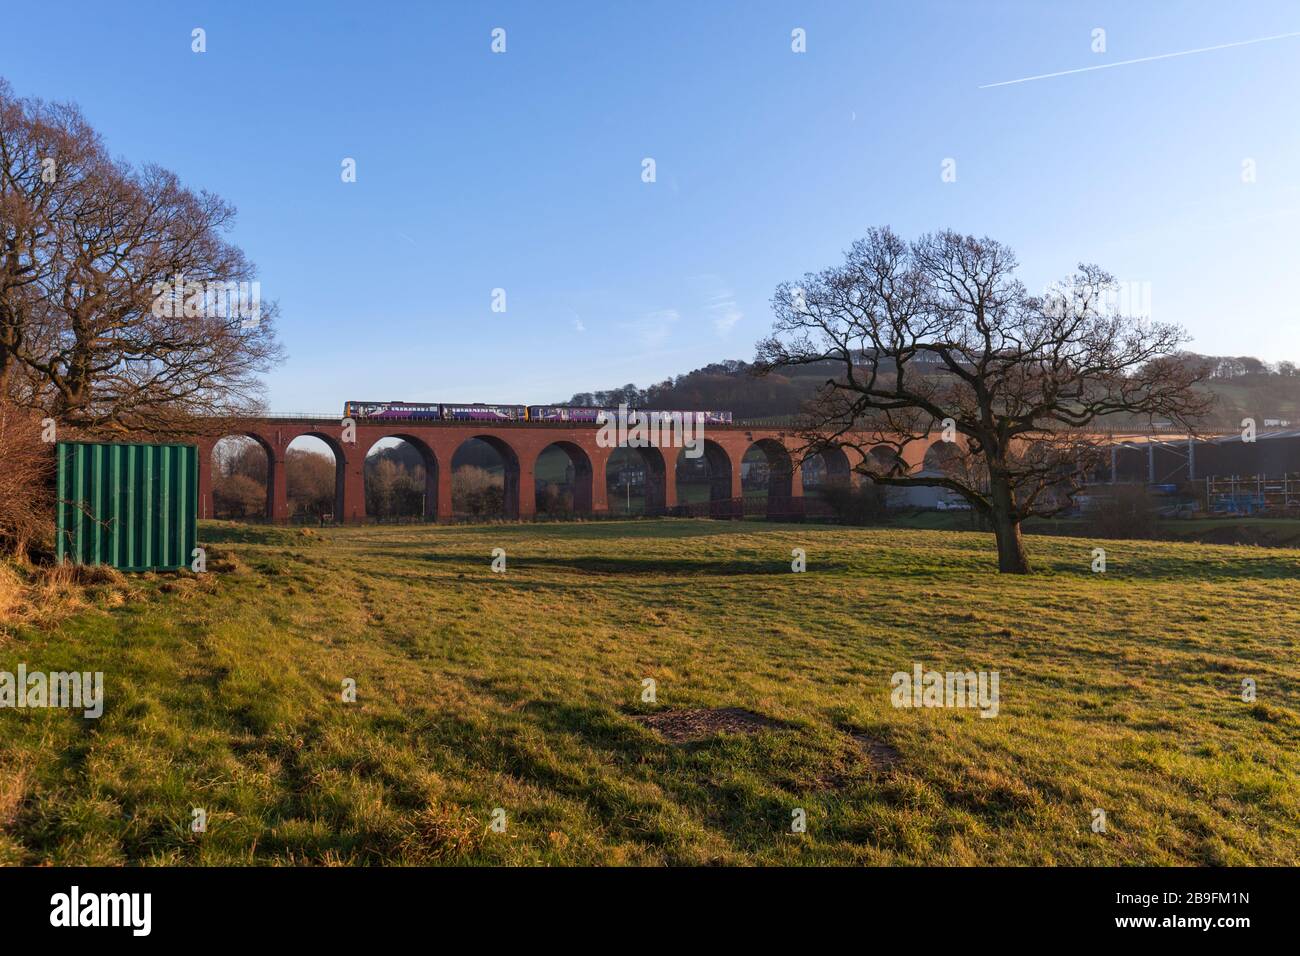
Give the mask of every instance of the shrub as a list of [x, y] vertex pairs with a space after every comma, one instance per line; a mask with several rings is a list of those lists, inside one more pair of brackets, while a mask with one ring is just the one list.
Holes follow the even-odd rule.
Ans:
[[569, 517], [574, 513], [572, 492], [567, 492], [558, 484], [551, 482], [536, 491], [536, 513], [557, 517]]
[[232, 474], [215, 480], [213, 485], [214, 517], [240, 519], [265, 515], [267, 492], [264, 484], [244, 474]]
[[864, 525], [882, 523], [887, 514], [887, 489], [869, 480], [864, 480], [856, 487], [849, 487], [842, 485], [832, 485], [822, 489], [822, 496], [837, 518], [841, 523], [853, 525]]
[[1106, 496], [1095, 499], [1085, 516], [1085, 523], [1089, 534], [1099, 537], [1111, 538], [1149, 539], [1155, 537], [1157, 526], [1156, 504], [1144, 485], [1115, 485]]
[[[309, 451], [289, 448], [285, 456], [285, 465], [287, 496], [291, 513], [316, 517], [333, 513], [335, 509], [336, 463], [332, 457]], [[370, 487], [370, 476], [367, 474], [367, 492]]]
[[500, 514], [504, 512], [504, 481], [502, 476], [494, 476], [485, 469], [475, 466], [462, 466], [454, 472], [452, 480], [453, 508], [455, 512], [478, 516]]
[[[366, 499], [367, 513], [378, 518], [392, 518], [422, 515], [424, 510], [425, 472], [422, 466], [409, 467], [406, 463], [384, 456], [374, 455], [366, 459]], [[333, 488], [331, 477], [330, 493], [332, 496]]]
[[0, 551], [24, 559], [33, 553], [52, 553], [54, 545], [54, 509], [53, 480], [55, 461], [52, 444], [42, 441], [40, 416], [37, 412], [15, 406], [0, 399]]

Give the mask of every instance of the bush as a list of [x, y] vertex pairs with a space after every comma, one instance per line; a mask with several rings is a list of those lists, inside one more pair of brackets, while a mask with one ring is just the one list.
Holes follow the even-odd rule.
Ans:
[[[285, 467], [288, 503], [292, 514], [317, 517], [335, 512], [336, 462], [332, 457], [308, 451], [290, 448], [285, 454]], [[369, 478], [367, 474], [367, 490], [369, 490]]]
[[38, 413], [8, 403], [0, 399], [0, 551], [24, 559], [34, 553], [52, 554], [54, 547], [54, 511], [53, 480], [55, 465], [52, 444], [42, 441], [41, 421]]
[[864, 480], [858, 487], [848, 487], [841, 485], [832, 485], [822, 490], [822, 497], [841, 523], [852, 525], [864, 525], [882, 523], [887, 515], [887, 489], [869, 480]]
[[[365, 488], [367, 513], [377, 518], [419, 517], [424, 514], [425, 472], [422, 466], [409, 467], [406, 463], [384, 456], [374, 455], [366, 459], [366, 483]], [[333, 490], [331, 477], [330, 493], [332, 497]]]
[[267, 493], [265, 484], [243, 474], [234, 474], [215, 479], [213, 487], [213, 497], [214, 517], [239, 519], [265, 516]]
[[555, 517], [571, 517], [574, 512], [572, 492], [567, 492], [558, 484], [551, 482], [536, 491], [536, 510], [538, 514], [543, 514]]
[[485, 469], [474, 466], [463, 466], [454, 472], [452, 482], [453, 511], [473, 516], [496, 515], [504, 513], [504, 477], [492, 475]]
[[1085, 515], [1085, 525], [1090, 535], [1107, 538], [1151, 539], [1155, 537], [1157, 526], [1157, 509], [1154, 501], [1144, 485], [1115, 485], [1106, 496], [1095, 499]]

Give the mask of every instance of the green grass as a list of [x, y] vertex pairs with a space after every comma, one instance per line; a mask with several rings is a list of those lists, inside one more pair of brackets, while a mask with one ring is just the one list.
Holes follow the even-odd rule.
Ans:
[[[1161, 518], [1155, 523], [1153, 539], [1167, 541], [1198, 542], [1205, 544], [1242, 544], [1300, 549], [1300, 519], [1281, 517], [1252, 517], [1223, 515], [1191, 518]], [[886, 523], [889, 527], [931, 530], [970, 530], [977, 527], [970, 512], [918, 510], [893, 514]], [[1050, 518], [1030, 518], [1023, 523], [1023, 531], [1028, 535], [1087, 536], [1088, 520], [1081, 517], [1054, 517]]]
[[[213, 550], [210, 575], [144, 578], [148, 601], [76, 615], [50, 631], [23, 630], [0, 646], [0, 670], [104, 670], [108, 704], [97, 722], [58, 711], [0, 710], [0, 862], [28, 864], [433, 863], [590, 864], [1296, 864], [1300, 859], [1300, 603], [1294, 593], [1300, 550], [1107, 541], [1108, 573], [1090, 574], [1091, 540], [1033, 536], [1034, 577], [995, 575], [989, 537], [973, 533], [677, 520], [612, 523], [293, 530], [205, 524], [200, 537]], [[893, 709], [889, 675], [917, 663], [939, 670], [999, 670], [1001, 715], [983, 720], [973, 711]], [[637, 712], [696, 707], [747, 707], [781, 726], [674, 745], [631, 719]], [[893, 746], [899, 761], [886, 771], [870, 764], [853, 733]], [[807, 550], [808, 572], [790, 573], [791, 548]], [[191, 808], [207, 809], [207, 833], [190, 832]], [[658, 704], [641, 703], [642, 679], [657, 681]], [[807, 833], [789, 832], [793, 808], [807, 811]], [[356, 679], [358, 702], [340, 702], [342, 679]], [[489, 571], [494, 547], [507, 551], [507, 573]], [[1242, 678], [1258, 682], [1258, 702], [1241, 701]], [[1107, 833], [1090, 830], [1093, 807], [1107, 811]], [[504, 834], [488, 828], [495, 807], [507, 811]]]

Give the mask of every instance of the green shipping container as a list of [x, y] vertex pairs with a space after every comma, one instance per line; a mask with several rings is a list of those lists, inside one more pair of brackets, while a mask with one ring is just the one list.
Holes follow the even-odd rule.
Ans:
[[197, 450], [194, 445], [63, 442], [57, 443], [57, 559], [91, 565], [109, 565], [128, 572], [191, 567], [193, 549], [197, 546], [197, 511], [198, 489]]

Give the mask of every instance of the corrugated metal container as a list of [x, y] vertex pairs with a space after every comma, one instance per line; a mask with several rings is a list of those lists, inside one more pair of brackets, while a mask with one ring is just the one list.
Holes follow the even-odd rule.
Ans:
[[110, 565], [125, 571], [163, 570], [190, 567], [197, 538], [196, 522], [198, 491], [197, 449], [194, 445], [63, 442], [57, 443], [57, 545], [59, 562], [67, 560], [77, 564]]

